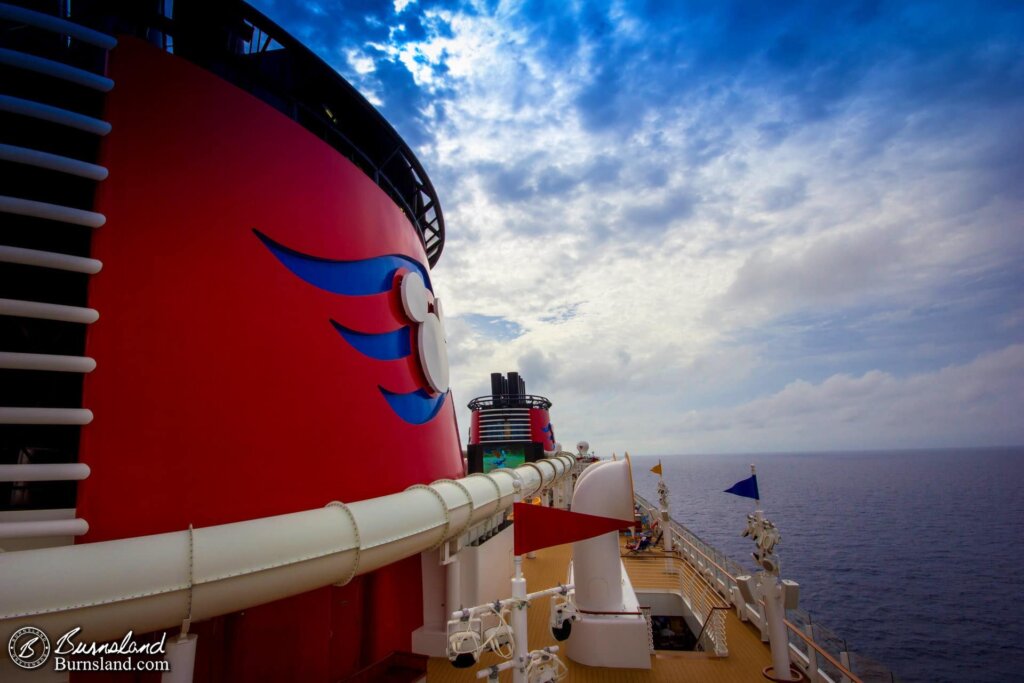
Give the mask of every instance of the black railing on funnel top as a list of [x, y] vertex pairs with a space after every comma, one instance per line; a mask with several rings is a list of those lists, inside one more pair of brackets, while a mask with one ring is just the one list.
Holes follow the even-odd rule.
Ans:
[[384, 117], [348, 82], [320, 58], [261, 13], [239, 0], [148, 0], [76, 0], [71, 6], [70, 19], [110, 34], [131, 34], [195, 63], [247, 91], [294, 120], [346, 156], [393, 199], [420, 235], [430, 266], [435, 265], [443, 249], [445, 235], [444, 220], [435, 189], [414, 153]]
[[543, 396], [519, 394], [508, 394], [504, 395], [490, 395], [478, 397], [471, 400], [467, 406], [473, 411], [499, 408], [529, 408], [550, 409], [552, 404], [550, 400]]

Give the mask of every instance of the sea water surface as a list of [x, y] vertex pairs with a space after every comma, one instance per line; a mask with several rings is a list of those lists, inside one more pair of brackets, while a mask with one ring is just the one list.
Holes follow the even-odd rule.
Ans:
[[[881, 662], [907, 683], [1024, 681], [1024, 448], [993, 448], [750, 455], [678, 455], [661, 457], [673, 518], [750, 569], [753, 542], [740, 536], [754, 502], [722, 491], [750, 474], [749, 464], [756, 464], [763, 511], [781, 530], [782, 540], [777, 549], [783, 577], [800, 583], [800, 608], [845, 640], [849, 650]], [[633, 458], [636, 491], [655, 503], [657, 476], [649, 472], [658, 457]]]

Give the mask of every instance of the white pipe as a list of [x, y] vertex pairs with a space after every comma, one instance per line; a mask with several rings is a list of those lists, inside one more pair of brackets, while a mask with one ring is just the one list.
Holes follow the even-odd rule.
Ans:
[[5, 262], [90, 274], [98, 273], [102, 268], [102, 262], [95, 259], [76, 256], [60, 253], [0, 245], [0, 261]]
[[96, 361], [91, 357], [7, 352], [0, 352], [0, 368], [7, 369], [45, 371], [84, 373], [92, 372], [96, 366]]
[[0, 95], [0, 111], [26, 116], [73, 128], [105, 137], [113, 128], [108, 122], [72, 111], [33, 101], [6, 95]]
[[161, 683], [192, 683], [194, 674], [197, 639], [197, 634], [189, 633], [180, 637], [169, 640], [166, 645], [167, 649], [163, 659], [170, 664], [170, 671], [163, 673], [161, 677]]
[[6, 464], [0, 465], [0, 482], [45, 481], [61, 481], [84, 480], [91, 474], [91, 468], [85, 463], [55, 463], [53, 464]]
[[[453, 620], [466, 620], [484, 614], [492, 614], [495, 606], [502, 608], [512, 606], [520, 602], [523, 598], [505, 598], [494, 602], [463, 609], [456, 610], [451, 613], [449, 618]], [[574, 584], [570, 583], [530, 593], [525, 596], [525, 602], [532, 602], [540, 598], [555, 595], [565, 595], [574, 590]]]
[[[83, 637], [98, 641], [121, 636], [129, 627], [139, 633], [177, 627], [190, 615], [193, 623], [330, 585], [346, 583], [357, 576], [437, 546], [512, 503], [512, 476], [472, 475], [456, 482], [443, 481], [378, 498], [243, 522], [170, 533], [78, 545], [0, 553], [0, 643], [21, 625], [32, 624], [49, 633], [62, 633], [77, 625], [83, 626]], [[552, 484], [571, 470], [571, 458], [555, 457], [557, 477], [540, 479], [547, 468], [521, 467], [515, 472], [529, 489]]]
[[[784, 681], [794, 681], [799, 680], [792, 677], [789, 650], [788, 632], [785, 623], [785, 610], [783, 596], [783, 588], [776, 576], [762, 572], [760, 587], [765, 607], [765, 620], [768, 632], [775, 680]], [[708, 615], [709, 620], [713, 615]]]
[[87, 324], [95, 322], [99, 317], [99, 313], [95, 309], [12, 299], [0, 299], [0, 315], [6, 315], [18, 317], [26, 317]]
[[67, 81], [85, 87], [102, 92], [108, 92], [113, 88], [114, 82], [110, 79], [104, 76], [59, 62], [4, 48], [0, 48], [0, 63]]
[[15, 214], [96, 228], [100, 227], [106, 222], [106, 218], [103, 214], [50, 203], [29, 200], [6, 196], [0, 196], [0, 212]]
[[117, 45], [116, 38], [89, 28], [55, 16], [34, 11], [0, 2], [0, 19], [12, 22], [24, 24], [52, 32], [66, 35], [98, 47], [109, 50]]
[[0, 144], [0, 160], [28, 165], [64, 173], [98, 181], [102, 181], [108, 177], [108, 169], [99, 165], [60, 155], [40, 151], [34, 149], [4, 144]]
[[43, 425], [85, 425], [91, 423], [94, 414], [89, 409], [58, 408], [20, 407], [0, 407], [0, 424]]
[[446, 607], [448, 611], [452, 611], [457, 608], [461, 608], [462, 603], [461, 596], [461, 566], [459, 554], [452, 555], [446, 565], [445, 563], [446, 589]]
[[89, 526], [85, 519], [78, 518], [72, 519], [25, 521], [6, 521], [0, 522], [0, 539], [68, 536], [81, 536], [88, 532]]

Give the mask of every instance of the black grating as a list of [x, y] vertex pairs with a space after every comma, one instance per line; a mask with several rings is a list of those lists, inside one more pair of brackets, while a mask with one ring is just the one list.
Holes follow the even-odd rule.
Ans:
[[[24, 164], [0, 161], [0, 195], [85, 210], [92, 210], [97, 182]], [[87, 303], [89, 275], [0, 261], [0, 298], [82, 307]], [[0, 425], [0, 464], [33, 464], [72, 463], [78, 460], [80, 428], [74, 425]], [[95, 163], [101, 141], [96, 135], [19, 114], [0, 112], [0, 144], [32, 149]], [[81, 408], [83, 375], [79, 373], [0, 369], [0, 407]], [[82, 356], [85, 350], [86, 325], [41, 319], [0, 315], [0, 352]], [[53, 106], [97, 118], [102, 115], [103, 95], [93, 90], [27, 70], [0, 65], [0, 95]], [[92, 228], [4, 212], [1, 216], [0, 245], [79, 256], [89, 256]], [[60, 35], [9, 22], [0, 22], [0, 47], [69, 64], [96, 73], [103, 73], [106, 58], [103, 50]], [[76, 507], [76, 486], [74, 481], [48, 482], [0, 482], [0, 511]], [[33, 3], [29, 9], [57, 13], [58, 3]]]

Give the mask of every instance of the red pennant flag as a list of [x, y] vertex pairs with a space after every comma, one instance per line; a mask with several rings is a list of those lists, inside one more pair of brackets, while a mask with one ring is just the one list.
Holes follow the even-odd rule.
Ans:
[[612, 531], [626, 528], [633, 524], [635, 520], [624, 520], [561, 510], [553, 508], [514, 503], [514, 551], [517, 556], [543, 548], [586, 539]]

